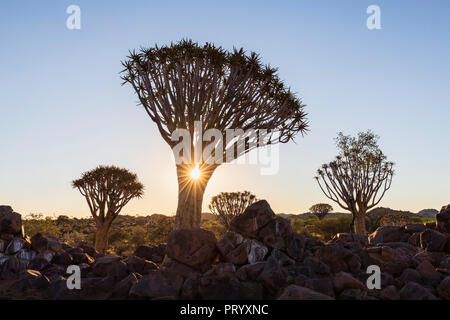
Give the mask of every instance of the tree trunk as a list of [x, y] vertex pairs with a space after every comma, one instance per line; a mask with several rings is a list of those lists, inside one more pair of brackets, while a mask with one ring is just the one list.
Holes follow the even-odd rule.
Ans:
[[214, 171], [217, 165], [201, 165], [199, 169], [200, 171], [200, 177], [197, 179], [191, 179], [191, 171], [196, 167], [192, 165], [182, 164], [177, 165], [177, 173], [179, 190], [178, 193], [178, 205], [175, 220], [174, 230], [198, 228], [200, 227], [202, 207], [203, 197], [206, 186]]
[[367, 234], [366, 230], [365, 221], [365, 212], [357, 212], [355, 216], [355, 223], [354, 227], [356, 235], [357, 234], [363, 235]]
[[110, 222], [105, 221], [103, 224], [97, 226], [95, 241], [95, 250], [100, 253], [105, 253], [108, 247], [109, 230], [111, 226]]

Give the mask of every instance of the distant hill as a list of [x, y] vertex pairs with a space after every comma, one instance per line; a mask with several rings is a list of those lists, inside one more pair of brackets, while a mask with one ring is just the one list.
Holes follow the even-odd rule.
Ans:
[[[433, 209], [425, 209], [418, 212], [420, 213], [415, 213], [408, 211], [397, 210], [389, 208], [381, 207], [377, 207], [367, 213], [367, 217], [371, 218], [378, 219], [388, 214], [395, 215], [401, 215], [406, 216], [412, 218], [434, 218], [438, 211], [439, 210]], [[315, 216], [308, 212], [309, 213], [293, 214], [282, 213], [276, 214], [279, 216], [288, 219], [305, 219], [310, 218]], [[333, 218], [349, 216], [352, 215], [349, 213], [333, 212], [328, 214], [325, 218]]]
[[438, 210], [434, 209], [424, 209], [418, 212], [419, 217], [420, 216], [426, 218], [432, 218], [436, 216], [439, 212]]
[[[293, 214], [279, 213], [277, 215], [283, 218], [290, 219], [305, 219], [313, 217], [315, 217], [315, 215], [311, 213]], [[335, 213], [330, 213], [324, 218], [333, 218], [349, 216], [351, 215], [350, 213], [346, 213], [334, 212]]]
[[382, 207], [377, 207], [367, 213], [367, 216], [373, 218], [379, 218], [383, 216], [388, 214], [393, 215], [402, 215], [410, 217], [417, 217], [417, 214], [415, 214], [409, 211], [394, 210], [394, 209]]

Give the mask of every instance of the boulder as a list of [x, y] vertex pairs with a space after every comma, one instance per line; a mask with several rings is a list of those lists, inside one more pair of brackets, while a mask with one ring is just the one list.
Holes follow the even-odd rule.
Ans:
[[26, 269], [26, 263], [14, 256], [9, 256], [3, 264], [1, 269], [0, 278], [5, 280], [12, 279], [18, 276], [18, 274], [25, 271]]
[[420, 283], [422, 279], [420, 274], [417, 270], [410, 268], [406, 268], [402, 273], [398, 279], [402, 284], [405, 284], [411, 282]]
[[441, 210], [436, 216], [436, 226], [439, 231], [443, 232], [450, 233], [450, 204], [446, 206], [443, 206]]
[[127, 269], [129, 273], [138, 273], [142, 275], [147, 274], [152, 271], [155, 270], [159, 269], [158, 265], [151, 261], [149, 261], [134, 255], [133, 255], [129, 257], [128, 257], [126, 261]]
[[426, 226], [423, 224], [408, 224], [404, 226], [404, 231], [409, 234], [411, 235], [413, 234], [422, 232], [426, 230]]
[[32, 250], [25, 249], [21, 249], [16, 253], [16, 257], [21, 260], [26, 262], [27, 264], [34, 260], [36, 256], [36, 252]]
[[290, 285], [284, 289], [282, 293], [279, 297], [278, 299], [281, 300], [335, 300], [329, 296], [315, 291], [308, 288], [296, 285]]
[[355, 278], [350, 274], [345, 272], [339, 272], [334, 276], [333, 283], [335, 290], [339, 293], [345, 290], [346, 289], [355, 289], [364, 290], [367, 288], [366, 287], [362, 282]]
[[266, 200], [261, 200], [254, 203], [245, 209], [244, 213], [235, 217], [231, 222], [230, 226], [230, 230], [236, 232], [240, 234], [246, 238], [256, 238], [260, 229], [261, 229], [271, 221], [275, 218], [275, 214], [270, 207]]
[[39, 233], [30, 238], [31, 244], [31, 246], [34, 250], [38, 252], [42, 252], [48, 250], [50, 250], [56, 253], [58, 253], [62, 251], [62, 244], [55, 238], [50, 236], [46, 237], [43, 236]]
[[148, 246], [142, 245], [138, 247], [135, 251], [133, 255], [140, 257], [146, 260], [152, 261], [156, 263], [160, 263], [162, 262], [165, 255], [166, 249], [166, 243], [162, 243], [156, 246]]
[[234, 249], [226, 255], [225, 260], [234, 264], [238, 265], [251, 264], [259, 261], [263, 261], [269, 250], [261, 243], [253, 239], [245, 239], [238, 247]]
[[399, 242], [408, 241], [410, 235], [404, 231], [402, 227], [390, 226], [382, 226], [384, 227], [379, 227], [376, 231], [369, 235], [368, 241], [370, 245], [376, 245], [381, 243], [392, 242]]
[[200, 278], [199, 289], [200, 297], [205, 300], [237, 300], [242, 299], [242, 286], [236, 274], [236, 267], [231, 263], [222, 263], [217, 265], [206, 273]]
[[1, 239], [0, 240], [0, 253], [4, 253], [7, 247], [8, 243], [8, 241]]
[[435, 230], [432, 230], [428, 229], [420, 233], [420, 247], [429, 251], [434, 252], [438, 252], [443, 251], [445, 250], [448, 239], [448, 235], [446, 235]]
[[235, 232], [229, 231], [217, 242], [217, 248], [222, 257], [224, 257], [224, 258], [244, 241], [244, 237], [243, 236]]
[[382, 271], [390, 273], [394, 275], [400, 275], [404, 269], [414, 266], [414, 258], [415, 252], [411, 248], [405, 247], [392, 248], [386, 245], [376, 247], [369, 247], [365, 249], [368, 255], [368, 261], [365, 262], [366, 265], [379, 265]]
[[120, 257], [112, 255], [108, 255], [96, 259], [92, 266], [92, 270], [94, 274], [98, 276], [105, 277], [109, 276], [118, 279], [123, 279], [127, 274], [127, 265], [119, 259]]
[[16, 237], [17, 238], [15, 238], [11, 240], [6, 248], [5, 253], [8, 255], [12, 255], [18, 252], [23, 248], [25, 247], [26, 242], [24, 239]]
[[60, 265], [67, 266], [73, 264], [73, 256], [68, 253], [64, 251], [61, 251], [55, 255], [53, 262]]
[[144, 276], [136, 283], [131, 287], [130, 292], [130, 296], [135, 297], [150, 298], [173, 297], [178, 297], [183, 284], [183, 277], [177, 274], [172, 273], [160, 270], [149, 273]]
[[401, 298], [397, 289], [394, 285], [390, 285], [381, 290], [379, 296], [381, 300], [398, 300]]
[[324, 294], [333, 298], [335, 298], [335, 295], [333, 287], [333, 283], [332, 279], [326, 278], [314, 279], [310, 279], [305, 277], [304, 281], [301, 282], [303, 283], [298, 283], [299, 278], [296, 278], [296, 280], [295, 284], [298, 285], [305, 287], [320, 293]]
[[290, 224], [289, 220], [279, 217], [271, 220], [263, 227], [262, 227], [258, 233], [258, 239], [263, 243], [270, 248], [283, 249], [287, 249], [286, 240], [294, 234], [294, 232]]
[[71, 255], [73, 259], [73, 263], [78, 265], [83, 263], [90, 264], [94, 263], [94, 259], [87, 253], [83, 252], [82, 253], [78, 252], [72, 252]]
[[441, 279], [441, 275], [429, 261], [423, 261], [417, 266], [416, 270], [418, 271], [425, 282], [426, 283], [434, 286], [440, 283]]
[[132, 273], [117, 283], [115, 284], [111, 297], [114, 299], [126, 299], [132, 286], [136, 284], [138, 281], [139, 277], [136, 273]]
[[22, 291], [30, 289], [44, 289], [48, 287], [50, 282], [48, 278], [42, 275], [39, 271], [33, 270], [27, 270], [18, 275], [19, 279], [13, 284], [14, 291]]
[[23, 232], [23, 228], [21, 219], [21, 215], [13, 211], [10, 206], [0, 206], [0, 235], [7, 234], [18, 237], [23, 237], [24, 233]]
[[170, 258], [170, 257], [166, 256], [163, 261], [160, 267], [160, 270], [163, 270], [171, 273], [178, 274], [184, 277], [185, 278], [191, 277], [200, 276], [201, 273], [198, 270], [191, 267], [176, 260]]
[[209, 269], [216, 258], [217, 254], [216, 243], [216, 239], [214, 235], [211, 231], [200, 229], [181, 229], [173, 231], [168, 237], [168, 240], [166, 252], [167, 256], [202, 272], [204, 272]]
[[425, 288], [419, 284], [415, 282], [409, 282], [399, 291], [400, 299], [405, 300], [436, 300], [436, 297]]
[[358, 273], [361, 267], [360, 258], [352, 253], [351, 251], [339, 245], [335, 244], [328, 244], [324, 246], [319, 248], [315, 253], [315, 257], [327, 264], [330, 267], [332, 272], [335, 273], [342, 271], [353, 273]]
[[445, 300], [450, 300], [450, 276], [446, 276], [441, 282], [437, 289], [440, 298], [441, 298]]
[[268, 262], [256, 262], [258, 263], [248, 264], [241, 267], [237, 270], [236, 275], [241, 281], [251, 280], [252, 281], [256, 280], [261, 273], [267, 263]]
[[314, 257], [309, 257], [305, 258], [302, 264], [304, 267], [308, 268], [308, 272], [307, 276], [310, 277], [315, 277], [319, 278], [332, 276], [331, 275], [331, 271], [330, 266], [326, 264], [326, 263], [319, 259]]
[[80, 248], [91, 257], [95, 257], [97, 253], [94, 248], [93, 246], [86, 242], [81, 242], [76, 246], [79, 248]]

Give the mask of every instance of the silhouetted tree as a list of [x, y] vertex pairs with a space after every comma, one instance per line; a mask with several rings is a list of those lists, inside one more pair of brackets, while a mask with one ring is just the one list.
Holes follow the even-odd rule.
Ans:
[[104, 253], [108, 246], [108, 236], [111, 225], [122, 209], [131, 199], [142, 196], [144, 188], [143, 184], [139, 182], [136, 174], [132, 173], [127, 170], [113, 166], [99, 166], [93, 170], [83, 173], [81, 178], [73, 181], [72, 186], [78, 189], [85, 198], [87, 202], [96, 226], [95, 249], [99, 252]]
[[252, 194], [248, 191], [242, 192], [223, 192], [213, 197], [209, 206], [209, 210], [218, 218], [221, 223], [227, 230], [229, 229], [231, 220], [236, 216], [242, 214], [247, 207], [251, 204], [256, 201], [256, 196]]
[[[179, 158], [179, 150], [174, 149], [178, 142], [172, 140], [172, 133], [177, 129], [186, 129], [190, 134], [188, 145], [190, 152], [183, 152], [184, 163], [178, 163], [176, 168], [179, 188], [175, 228], [196, 228], [200, 226], [203, 195], [210, 177], [221, 162], [229, 162], [261, 145], [261, 137], [273, 144], [278, 142], [285, 143], [293, 139], [297, 133], [305, 133], [307, 129], [306, 115], [303, 104], [278, 77], [274, 68], [263, 66], [258, 55], [254, 53], [245, 54], [243, 49], [230, 52], [208, 43], [202, 46], [189, 40], [184, 40], [167, 46], [142, 49], [138, 52], [133, 51], [123, 63], [122, 80], [132, 86], [147, 114], [156, 125], [162, 137], [174, 151], [175, 157]], [[200, 134], [209, 129], [217, 129], [221, 136], [209, 137], [210, 146], [201, 146], [201, 153], [199, 159], [195, 158], [194, 146], [198, 141], [194, 134], [197, 130], [196, 125], [200, 120]], [[222, 143], [228, 129], [242, 129], [244, 133], [236, 136], [239, 138]], [[200, 179], [192, 179], [191, 172], [196, 167], [200, 172]], [[205, 149], [211, 146], [213, 150], [210, 157], [203, 157]], [[254, 135], [246, 135], [247, 130], [255, 130]], [[267, 136], [262, 130], [269, 130]]]
[[391, 186], [394, 171], [393, 169], [394, 163], [386, 160], [387, 158], [380, 149], [378, 145], [378, 141], [379, 137], [370, 131], [364, 132], [360, 132], [357, 137], [346, 136], [339, 132], [336, 142], [339, 153], [335, 160], [328, 164], [324, 164], [317, 172], [318, 174], [315, 178], [326, 197], [338, 203], [340, 207], [351, 212], [353, 216], [351, 227], [351, 232], [355, 231], [358, 234], [366, 234], [365, 220], [366, 212], [377, 205]]
[[314, 205], [309, 209], [311, 213], [312, 213], [320, 219], [320, 220], [324, 218], [329, 212], [333, 211], [333, 207], [331, 205], [323, 203], [319, 203]]

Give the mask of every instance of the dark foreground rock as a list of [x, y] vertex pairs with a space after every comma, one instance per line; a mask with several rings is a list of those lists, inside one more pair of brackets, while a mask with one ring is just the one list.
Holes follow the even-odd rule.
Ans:
[[[98, 254], [89, 243], [82, 243], [73, 248], [55, 238], [38, 234], [29, 239], [24, 237], [20, 215], [7, 206], [0, 206], [0, 298], [13, 299], [81, 299], [89, 300], [106, 299], [221, 299], [249, 300], [272, 299], [329, 300], [333, 299], [348, 300], [450, 300], [450, 243], [448, 231], [448, 206], [442, 209], [435, 224], [414, 224], [401, 227], [381, 227], [369, 236], [358, 236], [350, 234], [339, 234], [326, 244], [315, 237], [295, 234], [287, 220], [276, 216], [266, 201], [259, 201], [248, 207], [243, 214], [232, 221], [230, 230], [220, 239], [216, 239], [213, 233], [202, 229], [188, 230], [178, 230], [171, 233], [166, 244], [138, 247], [133, 255], [126, 257]], [[367, 287], [367, 268], [374, 265], [380, 268], [380, 290]], [[70, 265], [79, 267], [81, 278], [81, 289], [68, 289], [72, 274], [67, 272]]]

